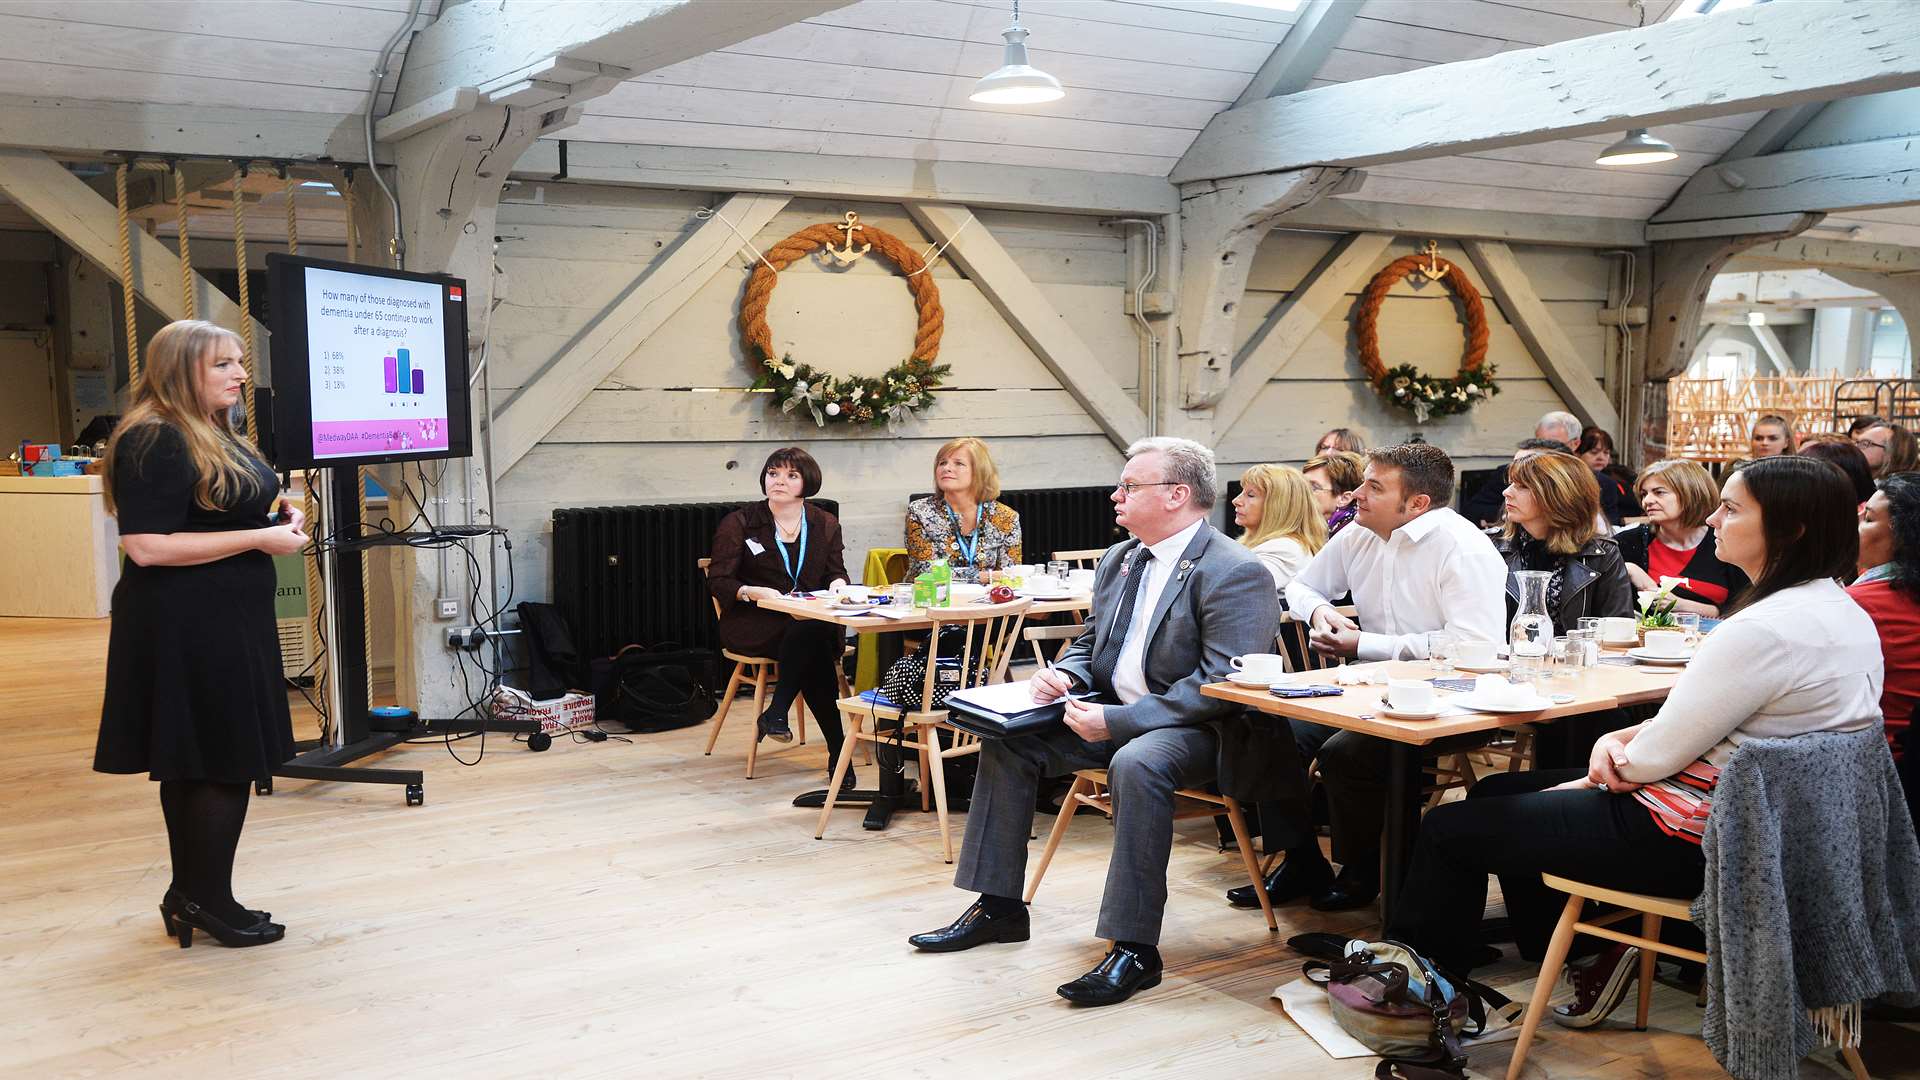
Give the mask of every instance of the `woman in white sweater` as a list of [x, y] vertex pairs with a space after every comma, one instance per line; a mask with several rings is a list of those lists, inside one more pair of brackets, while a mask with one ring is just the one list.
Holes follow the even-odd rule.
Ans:
[[[1498, 874], [1517, 944], [1528, 959], [1540, 958], [1565, 899], [1541, 884], [1542, 871], [1631, 892], [1690, 898], [1702, 888], [1704, 866], [1701, 845], [1719, 769], [1742, 740], [1861, 729], [1878, 723], [1883, 671], [1878, 637], [1871, 620], [1834, 580], [1852, 569], [1858, 543], [1850, 512], [1856, 497], [1842, 472], [1824, 461], [1788, 455], [1753, 462], [1729, 478], [1712, 518], [1721, 558], [1743, 570], [1754, 582], [1735, 613], [1705, 639], [1654, 719], [1601, 737], [1586, 769], [1494, 775], [1476, 784], [1467, 800], [1434, 809], [1424, 823], [1389, 938], [1403, 940], [1461, 973], [1493, 957], [1479, 939], [1488, 874]], [[1637, 949], [1614, 948], [1574, 976], [1576, 1001], [1556, 1010], [1556, 1019], [1569, 1026], [1595, 1025], [1621, 1000], [1637, 969]]]
[[1240, 538], [1261, 560], [1274, 579], [1276, 591], [1283, 595], [1287, 586], [1327, 542], [1327, 527], [1316, 507], [1311, 486], [1302, 472], [1286, 465], [1260, 464], [1249, 467], [1242, 476], [1242, 490], [1232, 501], [1235, 523], [1244, 530]]

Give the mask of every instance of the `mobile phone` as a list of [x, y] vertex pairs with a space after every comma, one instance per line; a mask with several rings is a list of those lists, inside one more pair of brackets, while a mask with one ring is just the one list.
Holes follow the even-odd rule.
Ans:
[[1301, 687], [1270, 687], [1270, 693], [1278, 697], [1293, 699], [1334, 696], [1341, 696], [1344, 692], [1342, 688], [1333, 686], [1316, 685]]

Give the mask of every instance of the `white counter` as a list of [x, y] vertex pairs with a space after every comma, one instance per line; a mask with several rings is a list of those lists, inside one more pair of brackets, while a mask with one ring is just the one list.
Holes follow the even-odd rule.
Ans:
[[102, 478], [93, 476], [35, 478], [0, 476], [0, 616], [99, 618], [109, 615], [111, 594], [120, 573], [117, 524], [105, 510]]

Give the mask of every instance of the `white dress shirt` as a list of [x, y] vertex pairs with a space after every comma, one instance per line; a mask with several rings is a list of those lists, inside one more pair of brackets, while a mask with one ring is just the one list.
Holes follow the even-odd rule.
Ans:
[[1299, 541], [1291, 537], [1276, 537], [1263, 542], [1252, 550], [1272, 576], [1275, 582], [1276, 591], [1284, 597], [1285, 588], [1301, 572], [1311, 559], [1311, 555]]
[[1189, 545], [1206, 522], [1203, 517], [1177, 533], [1149, 546], [1154, 558], [1146, 567], [1147, 578], [1143, 584], [1123, 579], [1122, 588], [1140, 589], [1112, 676], [1113, 691], [1123, 704], [1130, 704], [1148, 695], [1149, 691], [1143, 667], [1143, 656], [1148, 637], [1147, 624], [1160, 596]]
[[1507, 567], [1488, 537], [1450, 508], [1434, 508], [1404, 524], [1385, 541], [1356, 522], [1335, 536], [1285, 590], [1291, 614], [1307, 621], [1318, 608], [1351, 591], [1362, 628], [1356, 657], [1361, 660], [1425, 658], [1427, 654], [1425, 633], [1444, 629], [1461, 640], [1506, 641], [1505, 594]]

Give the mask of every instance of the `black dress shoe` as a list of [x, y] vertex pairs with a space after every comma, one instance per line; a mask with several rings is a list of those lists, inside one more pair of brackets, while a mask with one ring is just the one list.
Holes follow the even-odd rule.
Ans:
[[224, 946], [232, 948], [250, 947], [277, 942], [285, 936], [285, 926], [267, 921], [261, 921], [245, 927], [232, 927], [190, 899], [181, 898], [178, 908], [164, 904], [160, 908], [167, 934], [177, 938], [182, 949], [190, 948], [195, 928], [205, 932]]
[[[170, 887], [164, 896], [161, 905], [163, 911], [170, 909], [177, 909], [184, 905], [186, 898], [175, 889]], [[244, 914], [255, 923], [271, 921], [271, 913], [267, 911], [243, 908]]]
[[1343, 867], [1327, 887], [1313, 896], [1309, 905], [1315, 910], [1325, 912], [1338, 912], [1358, 909], [1370, 905], [1377, 899], [1380, 889], [1378, 881], [1368, 879]]
[[[1272, 906], [1279, 906], [1304, 897], [1309, 897], [1326, 888], [1333, 880], [1333, 872], [1324, 860], [1296, 860], [1289, 857], [1263, 880]], [[1240, 908], [1256, 908], [1260, 906], [1253, 885], [1249, 884], [1228, 890], [1226, 896], [1232, 906]]]
[[777, 714], [770, 712], [757, 719], [757, 740], [770, 738], [779, 743], [792, 743], [793, 733], [784, 713]]
[[996, 915], [988, 913], [980, 902], [976, 901], [952, 923], [940, 929], [911, 936], [908, 940], [916, 949], [929, 952], [953, 952], [967, 950], [983, 944], [1021, 942], [1030, 939], [1030, 916], [1026, 907]]
[[1125, 1001], [1139, 990], [1151, 988], [1161, 982], [1164, 967], [1157, 953], [1150, 958], [1126, 946], [1116, 944], [1096, 968], [1057, 989], [1060, 996], [1076, 1004], [1095, 1006], [1113, 1005]]

